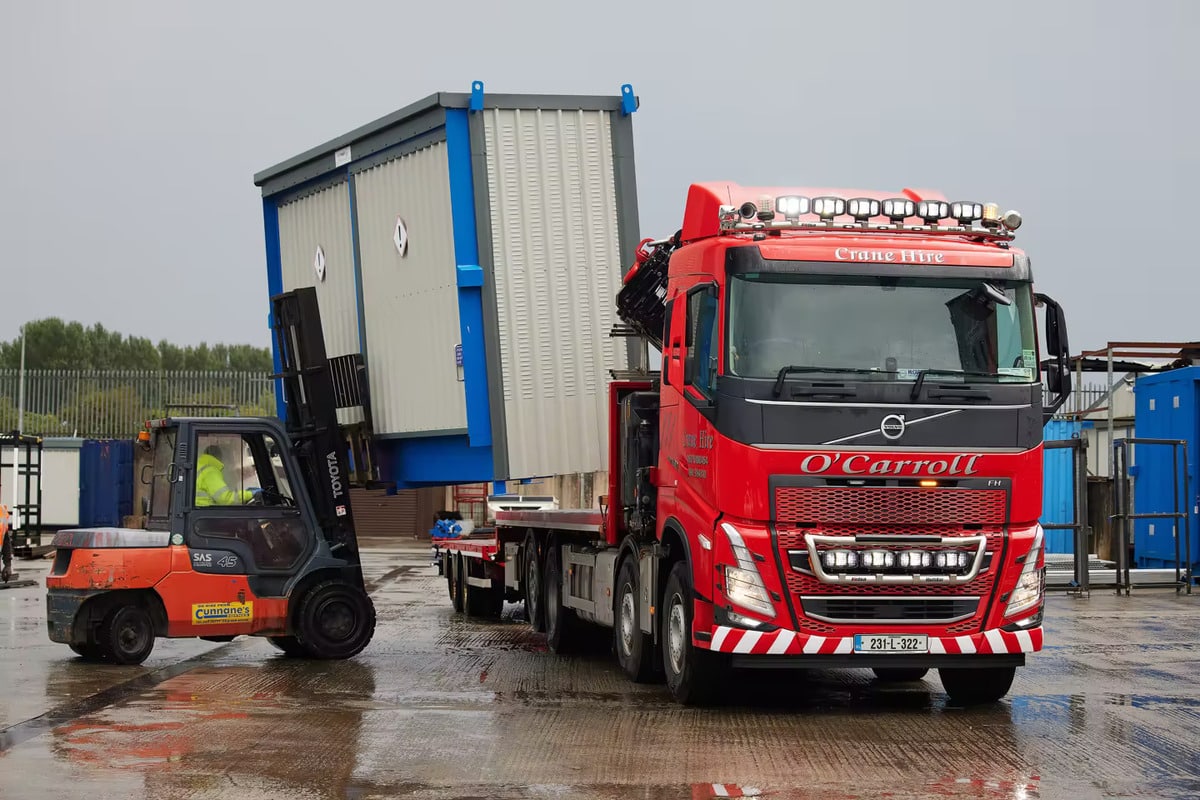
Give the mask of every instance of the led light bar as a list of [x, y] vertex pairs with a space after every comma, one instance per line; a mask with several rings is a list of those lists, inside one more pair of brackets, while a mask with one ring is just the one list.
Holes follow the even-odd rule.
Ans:
[[[935, 233], [941, 235], [963, 234], [980, 236], [993, 240], [1008, 240], [1023, 221], [1019, 212], [1012, 210], [1002, 213], [998, 204], [970, 201], [914, 200], [903, 197], [894, 197], [881, 200], [865, 197], [846, 198], [828, 195], [810, 198], [802, 195], [773, 195], [763, 194], [756, 201], [719, 206], [719, 230], [723, 232], [799, 229], [829, 229], [836, 217], [849, 215], [857, 224], [845, 228], [872, 232], [905, 231]], [[881, 216], [887, 218], [891, 224], [870, 224], [870, 219]], [[920, 219], [925, 225], [904, 225], [905, 220], [914, 217]], [[814, 215], [819, 221], [800, 221], [807, 215]], [[948, 225], [939, 224], [947, 219]]]

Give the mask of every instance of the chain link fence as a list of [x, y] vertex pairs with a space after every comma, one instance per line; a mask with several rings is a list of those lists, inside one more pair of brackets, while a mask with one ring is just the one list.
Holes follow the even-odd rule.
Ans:
[[[275, 385], [268, 372], [186, 371], [115, 371], [27, 370], [25, 374], [23, 433], [50, 437], [123, 438], [135, 436], [147, 420], [167, 415], [168, 409], [175, 415], [272, 415], [276, 414]], [[18, 426], [20, 387], [19, 370], [0, 370], [0, 431], [16, 431]]]

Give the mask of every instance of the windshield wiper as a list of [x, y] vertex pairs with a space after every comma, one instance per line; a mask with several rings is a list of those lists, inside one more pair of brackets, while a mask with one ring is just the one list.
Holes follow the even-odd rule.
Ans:
[[994, 378], [999, 376], [995, 373], [933, 368], [927, 368], [919, 370], [915, 380], [912, 392], [910, 396], [910, 401], [916, 401], [920, 394], [924, 381], [926, 375], [930, 373], [941, 375], [946, 375], [966, 377], [971, 377]]
[[858, 374], [887, 374], [882, 371], [875, 369], [844, 367], [808, 366], [789, 365], [781, 368], [778, 373], [773, 392], [776, 398], [782, 393], [785, 380], [787, 375], [793, 373], [828, 372], [834, 373], [839, 372]]

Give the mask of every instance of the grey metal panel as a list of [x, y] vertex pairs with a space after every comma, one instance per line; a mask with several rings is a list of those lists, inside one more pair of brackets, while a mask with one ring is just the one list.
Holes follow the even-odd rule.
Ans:
[[[374, 429], [381, 436], [466, 428], [466, 401], [455, 360], [455, 347], [460, 341], [456, 271], [446, 143], [439, 142], [356, 174], [356, 195], [366, 335], [372, 353], [368, 365]], [[401, 258], [393, 240], [398, 215], [404, 219], [408, 234], [407, 254]]]
[[[359, 352], [357, 287], [354, 267], [349, 195], [345, 180], [339, 184], [280, 206], [279, 221], [283, 290], [315, 285], [317, 290], [327, 354], [332, 357]], [[325, 280], [319, 280], [313, 263], [319, 246], [325, 256]]]
[[509, 473], [498, 478], [599, 471], [607, 468], [606, 384], [609, 370], [627, 368], [627, 349], [608, 335], [615, 318], [614, 301], [622, 275], [620, 231], [618, 226], [611, 111], [490, 109], [484, 112], [490, 218]]

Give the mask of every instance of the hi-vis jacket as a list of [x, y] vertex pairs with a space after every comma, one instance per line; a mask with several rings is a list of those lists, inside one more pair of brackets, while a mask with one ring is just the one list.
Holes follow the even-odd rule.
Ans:
[[246, 490], [238, 492], [229, 488], [224, 479], [222, 462], [210, 454], [205, 453], [201, 455], [198, 461], [198, 470], [196, 482], [196, 506], [202, 506], [243, 504], [253, 497], [253, 492]]

